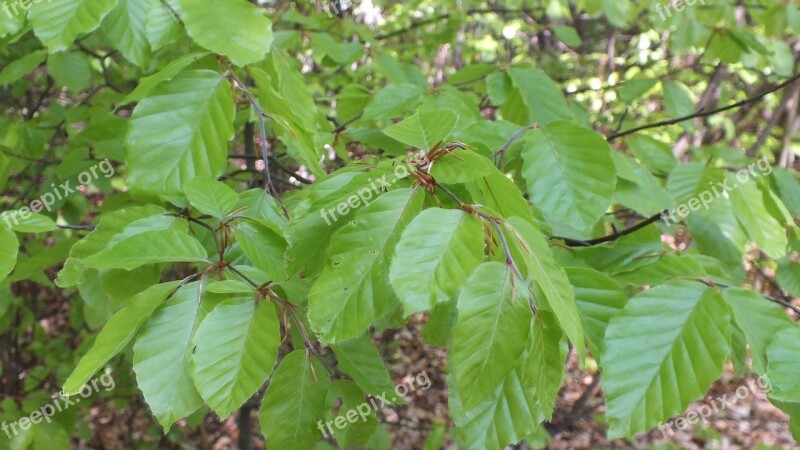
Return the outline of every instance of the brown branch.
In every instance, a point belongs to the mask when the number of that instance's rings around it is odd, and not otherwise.
[[[261,155],[264,162],[265,188],[274,198],[283,211],[285,216],[289,219],[289,211],[280,200],[278,192],[273,184],[270,172],[269,155],[269,150],[267,144],[267,136],[264,116],[268,116],[261,106],[258,100],[247,87],[245,83],[236,76],[232,67],[229,67],[229,72],[237,87],[242,91],[249,101],[256,114],[260,130],[260,143]]]
[[[770,301],[780,305],[793,311],[800,317],[800,308],[797,307],[785,300],[776,298],[762,293],[759,293],[762,297]],[[692,280],[701,282],[705,284],[710,287],[714,287],[718,286],[724,288],[733,288],[737,286],[707,278],[688,278]]]
[[[91,231],[95,230],[95,226],[91,225],[71,225],[69,224],[61,225],[60,224],[56,226],[61,229],[70,230]]]
[[[502,148],[501,148],[495,152],[494,157],[498,158],[497,163],[497,168],[502,168],[503,163],[503,159],[506,152],[510,147],[524,132],[538,128],[538,124],[532,124],[524,127],[515,132]]]
[[[580,240],[556,236],[552,236],[550,239],[563,240],[567,246],[574,247],[588,247],[614,241],[620,238],[640,230],[658,221],[667,211],[666,210],[656,214],[637,224],[621,231],[616,231],[610,235],[598,238],[587,240]]]
[[[624,136],[648,129],[677,124],[691,119],[711,116],[722,112],[741,107],[759,100],[771,93],[778,91],[792,84],[800,78],[800,73],[798,73],[785,81],[761,93],[738,102],[712,110],[704,111],[700,111],[686,116],[644,125],[610,135],[606,138],[610,142]]]
[[[454,14],[446,13],[419,21],[413,23],[407,27],[383,34],[376,35],[375,40],[383,40],[400,35],[420,27],[441,21],[449,18]],[[531,14],[527,8],[518,9],[500,8],[474,8],[464,12],[466,16],[484,14]]]

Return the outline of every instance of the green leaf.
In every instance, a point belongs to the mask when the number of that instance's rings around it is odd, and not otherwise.
[[[768,345],[777,332],[792,326],[792,322],[785,312],[779,305],[769,302],[756,292],[750,290],[737,288],[728,288],[721,293],[730,307],[735,321],[743,331],[750,349],[752,359],[753,369],[760,374],[765,374],[767,367],[767,349]]]
[[[47,58],[47,51],[43,50],[38,50],[27,54],[5,66],[1,72],[0,70],[0,86],[8,85],[17,81],[30,73],[43,63]]]
[[[193,237],[181,232],[167,229],[161,230],[146,231],[126,238],[85,259],[84,264],[88,267],[100,269],[112,269],[116,268],[130,270],[146,264],[174,262],[199,262],[206,261],[208,255],[199,241]]]
[[[664,105],[669,117],[673,119],[686,116],[695,112],[695,103],[690,92],[686,86],[680,83],[674,82],[668,82],[664,84]],[[679,124],[686,130],[693,130],[694,126],[692,120],[687,120]]]
[[[706,272],[700,263],[687,254],[664,254],[659,257],[652,263],[634,270],[616,275],[615,280],[623,284],[635,286],[650,285],[658,285],[671,279],[692,278],[705,276]]]
[[[375,433],[378,423],[375,410],[369,407],[366,417],[359,414],[364,411],[358,409],[366,404],[364,400],[364,392],[353,382],[346,380],[337,380],[328,394],[328,401],[339,399],[341,404],[338,409],[337,415],[346,419],[349,411],[359,412],[358,419],[353,423],[348,423],[343,429],[333,426],[323,428],[326,434],[333,430],[332,435],[341,448],[372,448],[368,443],[370,439]],[[335,424],[335,419],[331,425]]]
[[[113,238],[119,234],[130,224],[144,218],[163,213],[164,209],[153,205],[127,207],[101,215],[97,222],[96,228],[81,240],[71,247],[69,256],[65,262],[64,267],[58,274],[56,284],[60,287],[69,287],[80,283],[89,270],[83,263],[83,259],[105,249]]]
[[[519,297],[512,281],[513,274],[507,265],[497,262],[487,262],[480,265],[468,279],[458,298],[458,318],[449,347],[448,366],[454,375],[462,407],[466,410],[471,410],[488,398],[514,368],[528,344],[532,311],[526,297]]]
[[[186,182],[185,187],[185,193],[190,203],[201,212],[217,218],[222,218],[228,215],[234,210],[239,199],[237,194],[233,189],[211,177],[203,176],[198,176]]]
[[[534,316],[528,353],[525,363],[525,375],[522,380],[527,389],[529,396],[537,401],[539,411],[538,414],[543,414],[545,419],[552,421],[553,413],[560,388],[565,374],[564,368],[569,349],[555,317],[548,311],[540,311]]]
[[[196,176],[218,176],[224,168],[227,160],[227,143],[234,135],[233,127],[234,107],[230,84],[216,72],[207,70],[187,71],[158,86],[151,96],[141,101],[133,111],[128,139],[128,165],[130,172],[129,184],[136,190],[151,194],[181,195],[184,182]]]
[[[11,229],[18,232],[37,233],[47,232],[57,230],[58,227],[53,220],[46,216],[36,213],[31,213],[28,218],[24,218],[19,214],[11,224]]]
[[[584,327],[589,345],[593,355],[599,358],[605,351],[605,335],[610,319],[624,309],[628,302],[628,297],[622,287],[610,277],[598,271],[588,268],[567,268],[566,273],[575,290],[575,299]]]
[[[767,208],[761,191],[754,180],[749,180],[744,183],[736,183],[736,177],[728,174],[729,185],[734,189],[727,194],[729,194],[734,211],[736,217],[752,241],[771,258],[779,259],[785,256],[788,243],[785,228],[776,218],[772,216]]]
[[[522,126],[536,124],[544,126],[558,120],[574,118],[561,90],[546,73],[538,69],[520,68],[514,68],[507,72],[509,77],[519,99],[527,110],[526,120],[510,120]],[[511,108],[516,108],[516,103],[512,101],[503,105],[504,112]]]
[[[445,302],[456,297],[462,285],[483,258],[483,227],[478,219],[459,210],[448,210],[432,208],[422,212],[406,228],[397,246],[390,268],[389,276],[391,284],[402,303],[406,315],[431,309],[439,302]]]
[[[122,351],[135,336],[144,323],[162,303],[168,294],[178,286],[178,281],[158,284],[149,288],[130,299],[126,305],[112,316],[95,339],[93,346],[81,359],[78,364],[64,384],[62,391],[66,395],[76,395],[89,380],[112,358]]]
[[[310,450],[322,436],[317,426],[317,422],[324,419],[326,407],[325,397],[331,385],[328,373],[319,361],[300,350],[296,350],[286,356],[281,362],[272,379],[264,397],[259,415],[261,428],[269,448],[292,450]]]
[[[395,307],[390,297],[392,292],[387,271],[395,247],[403,231],[414,216],[422,209],[423,190],[399,189],[382,195],[367,206],[359,209],[354,218],[332,235],[325,268],[309,293],[309,320],[313,329],[319,333],[324,341],[332,343],[354,338],[362,334],[373,321],[389,313]]]
[[[71,91],[78,92],[89,88],[91,81],[91,68],[86,56],[76,52],[59,52],[49,56],[47,61],[48,71],[58,85],[66,87]]]
[[[152,56],[150,45],[147,38],[146,22],[149,11],[154,0],[123,0],[107,15],[102,24],[102,29],[116,49],[120,51],[124,57],[141,68],[146,68]]]
[[[254,220],[243,220],[235,225],[236,237],[238,243],[254,267],[265,273],[273,280],[282,280],[286,278],[284,257],[288,244],[278,228],[268,222],[252,219]]]
[[[777,167],[774,171],[772,175],[777,191],[789,210],[794,215],[800,215],[800,179],[795,171],[790,171],[786,169]]]
[[[369,105],[365,108],[363,116],[366,119],[374,119],[379,120],[392,118],[418,106],[424,92],[424,88],[414,84],[403,83],[405,84],[392,84],[385,87],[376,93]]]
[[[152,75],[140,79],[137,87],[129,94],[124,99],[120,104],[126,104],[140,100],[150,95],[153,90],[157,88],[160,84],[173,79],[177,75],[187,67],[198,60],[208,55],[205,51],[200,53],[191,53],[180,57],[172,61],[159,71]]]
[[[768,365],[767,370],[767,375],[772,385],[772,390],[769,397],[786,402],[800,403],[800,378],[798,374],[800,370],[800,359],[797,355],[800,351],[800,327],[795,325],[778,332],[773,338],[767,350]]]
[[[151,411],[166,432],[175,421],[189,415],[202,406],[203,401],[193,384],[191,376],[192,341],[198,327],[208,313],[211,307],[206,300],[200,301],[199,281],[184,286],[157,311],[145,324],[141,333],[134,344],[133,369],[136,374],[136,381]]]
[[[2,225],[0,225],[0,281],[6,278],[11,272],[16,264],[19,245],[16,235],[14,232]]]
[[[339,368],[345,373],[351,376],[359,386],[372,396],[377,396],[394,390],[394,384],[378,351],[367,333],[356,339],[331,346],[339,360]]]
[[[472,194],[478,201],[478,203],[493,211],[496,211],[501,217],[506,218],[515,216],[525,218],[532,218],[532,211],[534,210],[517,187],[515,183],[499,170],[493,167],[491,171],[487,176],[475,181],[478,192]]]
[[[671,196],[672,196],[676,203],[686,203],[692,198],[697,197],[702,191],[712,191],[717,188],[715,183],[720,183],[724,181],[724,176],[721,170],[717,168],[708,168],[704,164],[696,163],[686,163],[678,165],[670,172],[667,187]]]
[[[168,45],[174,44],[180,41],[184,36],[184,31],[174,10],[179,9],[178,5],[174,1],[168,5],[167,1],[153,1],[146,20],[147,39],[153,51],[157,51]]]
[[[484,177],[489,176],[494,173],[495,169],[491,161],[487,158],[473,151],[461,149],[457,149],[452,151],[447,155],[436,161],[430,166],[430,173],[439,183],[451,184],[464,183],[477,180]]]
[[[236,208],[241,210],[240,215],[251,218],[265,220],[273,224],[277,224],[282,228],[286,225],[287,220],[281,208],[273,197],[263,189],[253,189],[239,193],[239,201]]]
[[[568,223],[579,230],[588,231],[607,210],[611,202],[616,182],[615,167],[611,157],[611,149],[605,139],[593,130],[582,128],[570,122],[561,121],[532,131],[528,136],[525,150],[523,152],[524,163],[522,173],[527,182],[528,192],[534,203],[541,208],[547,218],[559,223]]]
[[[609,421],[609,440],[649,430],[668,418],[684,411],[691,402],[702,397],[712,382],[719,378],[730,349],[730,313],[719,293],[698,282],[686,281],[672,281],[650,289],[631,299],[625,309],[611,320],[606,333],[606,352],[599,361],[604,370],[603,387],[607,402],[607,414]]]
[[[575,300],[575,292],[563,268],[556,264],[548,243],[543,234],[527,221],[513,216],[507,222],[506,226],[512,237],[508,240],[513,240],[520,250],[524,264],[521,270],[525,270],[529,277],[533,278],[542,290],[547,306],[552,310],[561,326],[580,354],[584,352],[584,336],[583,327]]]
[[[501,450],[510,444],[516,444],[537,430],[539,425],[552,411],[557,393],[563,377],[566,354],[566,345],[561,344],[561,334],[553,317],[545,311],[540,311],[541,316],[528,325],[532,328],[525,353],[515,363],[514,369],[494,388],[489,398],[471,410],[466,410],[462,407],[458,387],[458,383],[452,370],[448,375],[449,404],[451,417],[458,428],[458,434],[465,444],[471,448],[483,448],[491,450]]]
[[[748,240],[747,235],[736,218],[730,197],[720,197],[712,202],[708,210],[698,210],[688,216],[688,228],[697,247],[702,253],[716,258],[723,262],[730,271],[742,266],[742,256]]]
[[[200,45],[218,54],[228,57],[236,66],[243,67],[263,60],[270,48],[273,40],[271,22],[259,8],[244,0],[207,1],[203,0],[177,0],[181,7],[180,15],[190,37]]]
[[[386,128],[383,131],[386,135],[411,146],[428,151],[432,149],[436,144],[442,141],[451,133],[455,126],[457,121],[457,117],[453,112],[441,110],[439,111],[418,111],[413,115],[408,117],[402,121]]]
[[[14,15],[10,13],[6,13],[6,16],[0,20],[0,38],[5,37],[9,35],[14,35],[19,32],[21,28],[25,25],[26,21],[25,20],[24,14]]]
[[[553,27],[557,38],[567,45],[576,48],[581,46],[583,42],[578,33],[576,29],[570,26],[560,25]]]
[[[221,303],[204,319],[194,336],[193,373],[194,384],[204,401],[222,419],[227,417],[257,392],[270,375],[276,362],[281,341],[280,325],[273,304],[268,300],[259,301],[257,305],[254,297],[232,298]]]
[[[324,173],[320,167],[320,154],[317,147],[317,118],[315,114],[316,108],[311,93],[302,77],[282,52],[273,51],[267,59],[270,71],[269,73],[258,68],[251,68],[250,72],[259,91],[260,104],[266,113],[274,117],[276,135],[287,147],[289,154],[306,165],[312,174],[320,178]]]
[[[796,442],[800,440],[800,402],[782,402],[770,397],[769,399],[771,403],[780,409],[789,416],[789,430]],[[763,383],[767,386],[771,386],[768,383]]]
[[[620,238],[612,243],[588,247],[577,248],[573,249],[576,255],[594,269],[609,274],[616,274],[634,271],[658,261],[658,256],[664,252],[664,245],[661,241],[661,235],[658,228],[653,224],[636,232]]]
[[[297,196],[298,206],[292,208],[292,217],[286,230],[286,237],[289,244],[287,255],[287,269],[290,274],[304,272],[307,276],[319,274],[325,266],[325,256],[332,234],[350,218],[354,213],[347,202],[351,199],[357,205],[362,202],[361,197],[373,196],[379,193],[368,185],[375,180],[385,179],[389,177],[390,172],[380,167],[368,172],[339,171],[324,179],[315,183],[299,192]]]
[[[603,11],[611,24],[618,28],[625,28],[628,24],[633,6],[630,0],[602,0]]]
[[[644,78],[639,79],[635,78],[624,82],[618,90],[619,99],[626,104],[632,103],[650,91],[659,82],[656,79]],[[649,139],[653,138],[647,137]]]
[[[800,263],[794,262],[786,258],[784,258],[779,261],[776,273],[776,276],[782,288],[794,297],[800,297]]]
[[[34,32],[39,39],[47,46],[50,53],[55,53],[65,50],[71,46],[78,36],[91,32],[99,27],[103,19],[117,4],[118,0],[82,0],[60,1],[35,1],[27,15],[33,27]]]

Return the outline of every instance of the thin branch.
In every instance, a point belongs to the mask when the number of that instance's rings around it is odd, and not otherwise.
[[[95,225],[74,225],[66,224],[62,225],[60,224],[56,226],[61,229],[70,230],[91,231],[95,229]]]
[[[644,125],[610,135],[606,138],[610,142],[624,136],[648,129],[677,124],[691,119],[711,116],[722,112],[741,107],[759,100],[774,92],[778,91],[791,85],[800,78],[800,73],[798,73],[785,81],[761,93],[746,99],[723,107],[711,110],[697,112],[686,116]]]
[[[666,210],[656,214],[637,224],[621,231],[616,231],[610,235],[598,238],[587,240],[580,240],[556,236],[552,236],[551,239],[559,240],[563,240],[567,246],[574,247],[588,247],[614,241],[624,236],[631,234],[644,228],[658,221],[667,211]]]
[[[285,166],[281,163],[280,163],[278,159],[273,156],[270,156],[270,159],[275,166],[279,169],[297,180],[298,182],[309,185],[313,183],[313,181],[306,178],[298,174]]]
[[[525,285],[527,285],[526,281],[513,258],[510,248],[505,237],[499,227],[499,223],[497,219],[487,216],[482,215],[482,217],[488,217],[488,220],[500,239],[506,258],[506,265],[512,269],[516,277]],[[538,305],[534,305],[535,308]]]
[[[497,163],[498,168],[502,168],[503,159],[506,152],[510,147],[524,132],[538,128],[538,124],[533,124],[524,127],[515,132],[502,148],[501,148],[495,152],[494,156],[498,158]]]
[[[420,27],[448,19],[453,15],[449,13],[445,13],[430,18],[415,22],[404,28],[375,36],[375,40],[383,40],[397,36],[413,30]],[[526,8],[519,9],[499,8],[474,8],[466,11],[463,13],[467,16],[483,14],[526,14],[531,15],[531,11]]]
[[[188,212],[186,216],[188,221],[192,222],[208,230],[211,234],[215,243],[215,245],[219,253],[220,261],[221,263],[224,259],[224,254],[226,249],[221,246],[216,234],[216,231],[209,225],[199,220],[188,215]]]
[[[356,116],[348,120],[337,127],[332,131],[332,134],[338,134],[345,130],[347,126],[358,120],[362,117],[363,113],[361,113]]]
[[[793,311],[800,317],[800,308],[797,307],[785,300],[776,298],[762,293],[759,293],[762,297],[770,301],[780,305]],[[714,287],[718,286],[724,288],[730,288],[739,287],[726,283],[717,281],[712,279],[699,277],[701,278],[688,277],[688,279],[701,282],[705,284],[710,287]]]
[[[234,73],[233,68],[229,68],[229,72],[232,78],[235,82],[237,86],[247,98],[254,110],[255,110],[260,129],[260,144],[261,154],[265,167],[264,169],[266,188],[279,204],[283,205],[279,200],[277,191],[272,182],[269,163],[269,152],[267,144],[267,138],[266,127],[264,118],[266,114],[256,97],[249,90],[244,82]],[[288,216],[288,211],[283,207],[284,213]]]

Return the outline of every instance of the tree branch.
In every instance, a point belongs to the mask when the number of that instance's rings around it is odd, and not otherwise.
[[[570,247],[588,247],[614,241],[624,236],[631,234],[644,228],[658,221],[666,211],[666,210],[656,214],[637,224],[632,227],[620,231],[616,231],[610,235],[598,238],[587,240],[580,240],[556,236],[552,236],[551,239],[562,240]]]
[[[644,125],[610,135],[606,138],[610,142],[624,136],[648,129],[677,124],[687,120],[714,115],[722,112],[741,107],[759,100],[771,93],[778,91],[792,84],[800,78],[800,73],[798,73],[785,81],[761,93],[746,99],[717,109],[705,111],[700,111],[686,116]]]

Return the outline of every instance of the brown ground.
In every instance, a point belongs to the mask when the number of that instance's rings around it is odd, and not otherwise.
[[[607,441],[602,420],[603,406],[601,393],[598,388],[587,398],[582,395],[593,384],[594,374],[576,367],[577,359],[573,352],[569,361],[566,381],[561,391],[553,421],[546,427],[553,437],[547,449],[746,449],[765,448],[800,449],[788,430],[786,415],[770,404],[752,376],[744,379],[734,376],[732,368],[727,366],[722,379],[712,385],[707,395],[714,398],[727,393],[729,400],[735,398],[736,389],[751,382],[756,391],[740,392],[744,398],[731,403],[728,408],[712,414],[708,422],[689,425],[683,430],[674,429],[674,435],[667,438],[657,430],[631,440]],[[407,377],[426,371],[433,385],[427,390],[414,392],[408,405],[388,407],[380,411],[381,420],[391,432],[394,449],[421,449],[433,423],[447,423],[447,392],[445,382],[446,351],[441,348],[420,344],[423,319],[417,317],[405,328],[374,335],[379,342],[389,369],[397,384],[408,381]],[[129,449],[131,442],[149,442],[156,446],[149,448],[237,450],[238,429],[234,417],[222,423],[209,415],[201,427],[188,426],[184,420],[176,426],[171,439],[161,438],[152,432],[149,412],[137,401],[131,407],[112,413],[108,407],[100,406],[95,409],[92,426],[97,432],[93,440],[79,449]],[[257,428],[257,412],[252,412],[254,449],[263,449],[264,445]],[[696,401],[688,410],[695,410],[704,404]],[[448,439],[445,450],[458,448]],[[526,444],[508,448],[531,449]],[[584,406],[572,412],[577,402]]]

